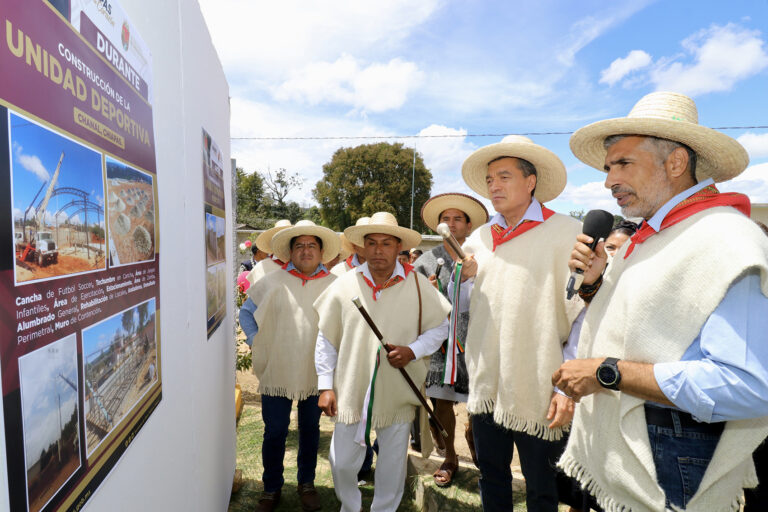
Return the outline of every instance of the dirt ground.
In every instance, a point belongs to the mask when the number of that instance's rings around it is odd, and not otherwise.
[[[88,271],[95,268],[95,261],[89,262],[85,257],[85,251],[83,250],[83,257],[76,255],[70,255],[59,252],[57,263],[47,265],[43,267],[38,267],[36,263],[28,262],[20,262],[17,258],[16,263],[16,275],[17,282],[39,279],[71,274]],[[98,266],[103,268],[103,258]]]

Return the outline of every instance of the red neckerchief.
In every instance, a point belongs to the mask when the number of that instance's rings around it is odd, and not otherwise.
[[[352,254],[345,260],[348,268],[350,270],[355,268],[355,265],[353,264],[354,254]]]
[[[731,206],[749,217],[751,210],[751,204],[748,196],[738,193],[720,193],[714,185],[709,185],[676,205],[664,218],[661,224],[659,232],[697,213],[713,207],[724,206]],[[624,260],[632,253],[636,245],[642,243],[652,236],[657,233],[645,220],[641,226],[630,239],[630,244],[624,256]]]
[[[308,276],[300,272],[298,269],[294,268],[289,270],[287,269],[288,263],[284,263],[282,266],[283,269],[288,271],[292,275],[301,279],[302,281],[302,286],[304,286],[308,280],[312,280],[321,278],[326,276],[330,274],[326,270],[322,270],[312,276]]]
[[[274,256],[272,256],[271,259],[280,266],[283,267],[288,263],[283,261]]]
[[[520,224],[513,228],[512,227],[504,228],[498,224],[493,224],[491,227],[491,232],[493,240],[493,252],[500,245],[532,229],[543,222],[540,221],[523,220]],[[555,212],[542,205],[541,208],[543,217],[545,221],[553,215]]]
[[[391,277],[381,286],[377,286],[366,277],[364,273],[360,272],[361,276],[368,286],[372,289],[373,293],[373,298],[375,302],[377,299],[377,292],[392,286],[398,283],[404,279],[399,275],[395,275]],[[402,264],[404,271],[405,277],[407,278],[410,272],[413,271],[413,267],[409,264]]]

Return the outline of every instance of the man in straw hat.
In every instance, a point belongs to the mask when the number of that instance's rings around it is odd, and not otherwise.
[[[331,273],[337,276],[341,276],[348,271],[353,269],[366,262],[363,253],[363,248],[355,245],[350,242],[343,233],[340,235],[342,251],[346,253],[343,261],[340,262],[331,269]],[[369,221],[369,217],[364,216],[359,218],[356,223],[355,226],[366,225]]]
[[[426,395],[435,400],[435,412],[449,434],[444,444],[445,460],[434,475],[436,485],[443,487],[451,484],[454,473],[458,470],[458,460],[454,444],[455,426],[454,403],[468,401],[468,378],[464,356],[464,351],[469,313],[451,312],[456,328],[450,329],[449,336],[442,348],[432,355],[426,382]],[[425,224],[435,232],[439,223],[445,223],[458,243],[462,244],[475,228],[484,225],[488,220],[487,210],[476,198],[460,193],[443,193],[430,198],[421,208],[421,217]],[[446,298],[451,299],[447,292],[451,272],[458,257],[448,243],[444,241],[417,259],[413,267],[428,278]],[[441,446],[442,438],[434,431],[437,446]],[[468,438],[471,439],[471,429],[468,425]]]
[[[438,349],[447,335],[450,306],[445,298],[409,265],[397,263],[397,253],[420,244],[421,235],[415,231],[399,226],[394,216],[386,211],[373,214],[368,223],[347,228],[344,233],[350,242],[363,248],[366,262],[341,276],[314,302],[320,321],[315,358],[320,394],[319,405],[328,416],[334,417],[335,425],[329,455],[336,494],[341,502],[343,512],[359,512],[361,505],[361,496],[357,486],[357,474],[370,441],[369,432],[375,428],[380,450],[376,468],[374,497],[371,512],[396,511],[402,497],[406,473],[406,458],[410,425],[420,403],[397,368],[405,368],[417,386],[423,384],[427,371],[426,357]],[[374,334],[353,303],[353,297],[358,297],[392,349],[386,356]]]
[[[251,285],[256,281],[262,277],[281,268],[285,263],[277,258],[274,254],[271,246],[271,242],[274,236],[281,231],[292,226],[291,221],[287,219],[283,219],[277,221],[273,227],[266,230],[257,236],[255,241],[255,245],[259,251],[265,252],[268,256],[255,264],[247,277]]]
[[[477,459],[481,474],[480,487],[484,511],[513,510],[510,462],[516,445],[526,482],[528,511],[557,511],[558,503],[555,463],[564,448],[563,434],[573,416],[573,401],[551,386],[551,374],[564,360],[575,356],[575,347],[566,344],[572,322],[581,308],[578,300],[567,302],[565,291],[570,272],[565,264],[572,247],[568,240],[581,232],[581,224],[571,217],[555,213],[541,204],[557,197],[566,184],[566,170],[556,154],[524,137],[513,135],[476,151],[465,160],[462,169],[463,180],[477,193],[491,199],[497,215],[467,238],[464,249],[468,256],[462,263],[459,308],[470,313],[466,356],[469,379],[468,411],[471,415]]]
[[[583,295],[594,295],[582,326],[578,359],[565,363],[553,376],[553,382],[580,403],[566,452],[558,464],[579,480],[605,510],[662,510],[668,508],[708,511],[737,509],[743,488],[757,484],[751,454],[768,432],[768,409],[768,344],[764,343],[768,325],[768,240],[749,218],[750,200],[742,194],[719,193],[714,184],[736,177],[748,164],[747,152],[734,138],[700,125],[694,100],[679,94],[658,91],[641,98],[627,117],[600,121],[578,130],[569,141],[576,157],[607,174],[605,183],[626,215],[645,219],[635,235],[619,250],[603,275],[606,257],[602,242],[589,251],[589,237],[579,235],[569,265],[584,272]]]
[[[318,317],[312,305],[315,300],[336,278],[328,272],[323,264],[338,254],[340,244],[337,234],[308,220],[302,220],[276,234],[271,241],[271,249],[276,258],[286,262],[279,271],[272,272],[255,282],[247,291],[249,299],[254,306],[251,316],[252,326],[242,325],[252,345],[253,357],[253,369],[259,380],[263,419],[265,427],[262,451],[264,492],[256,510],[264,512],[273,510],[279,501],[283,482],[283,461],[293,399],[298,401],[299,446],[298,455],[298,490],[303,510],[319,510],[320,504],[314,483],[319,437],[319,418],[317,377],[314,368],[314,349],[318,331]]]

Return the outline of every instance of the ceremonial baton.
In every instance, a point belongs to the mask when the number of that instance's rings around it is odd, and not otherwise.
[[[466,258],[465,254],[455,237],[451,234],[450,229],[446,223],[440,223],[437,227],[437,231],[442,237],[451,247],[458,256],[462,260]]]
[[[398,369],[409,385],[412,390],[428,413],[431,422],[436,426],[443,437],[448,439],[448,433],[439,421],[434,412],[426,400],[403,367]],[[391,350],[383,340],[383,336],[369,315],[358,296],[351,299],[387,353]]]

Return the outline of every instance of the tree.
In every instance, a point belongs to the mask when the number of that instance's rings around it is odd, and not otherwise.
[[[145,302],[138,305],[137,307],[139,318],[139,327],[144,328],[147,322],[149,310],[148,309],[148,304],[149,303]]]
[[[414,149],[404,147],[402,143],[378,143],[338,149],[330,161],[323,166],[323,177],[316,185],[313,194],[320,206],[320,212],[324,224],[332,229],[339,231],[353,224],[360,216],[368,216],[378,211],[387,211],[394,214],[399,224],[406,227],[410,226],[411,204],[411,189],[414,155]],[[417,152],[415,163],[415,180],[413,210],[414,229],[423,232],[425,228],[419,214],[421,206],[429,198],[432,184],[431,172],[425,167],[422,157]]]
[[[258,219],[263,216],[264,190],[263,180],[260,174],[256,172],[248,174],[241,168],[236,168],[236,196],[237,200],[236,219],[238,223],[258,224]]]
[[[263,178],[263,183],[266,190],[266,194],[271,203],[272,212],[276,218],[289,218],[293,224],[301,218],[301,214],[296,212],[300,209],[299,204],[292,202],[286,204],[285,198],[290,191],[295,188],[300,188],[303,184],[303,178],[297,173],[289,174],[283,167],[274,172],[268,169],[266,174]],[[295,220],[290,217],[290,212],[298,216]]]
[[[132,308],[123,312],[122,317],[122,325],[123,329],[126,334],[130,334],[132,332],[134,324],[134,313]]]

